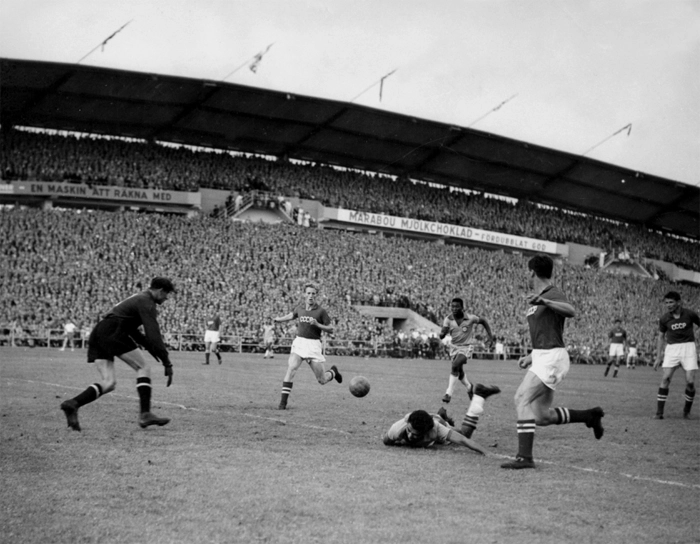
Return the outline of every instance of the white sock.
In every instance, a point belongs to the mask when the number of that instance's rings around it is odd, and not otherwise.
[[[467,416],[477,417],[481,415],[484,411],[484,404],[485,400],[482,396],[474,395],[467,411]]]
[[[458,377],[451,374],[450,374],[449,378],[448,387],[446,391],[446,394],[452,396],[454,391],[454,388],[458,380]]]

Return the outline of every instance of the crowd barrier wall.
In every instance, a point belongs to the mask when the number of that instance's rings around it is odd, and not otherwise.
[[[400,343],[386,342],[377,338],[366,341],[324,338],[326,355],[372,357],[415,358],[442,360],[449,360],[448,348],[442,344],[431,347],[425,344],[419,346],[406,342]],[[11,332],[0,335],[0,347],[49,348],[62,349],[65,338],[62,328],[39,332]],[[255,330],[240,334],[230,335],[222,335],[219,347],[222,352],[237,353],[264,353],[265,347]],[[165,340],[168,350],[184,352],[191,351],[204,352],[203,334],[175,333],[166,333]],[[477,347],[473,354],[474,359],[497,360],[515,360],[529,352],[526,348],[519,346],[506,346],[504,353],[497,356],[493,348]],[[607,347],[584,356],[575,350],[570,353],[572,364],[604,364],[607,360]],[[290,351],[293,337],[281,337],[276,340],[273,350],[277,354],[287,355]],[[66,349],[83,350],[87,348],[87,336],[81,333],[76,333],[72,342],[68,342]],[[653,363],[641,354],[639,364],[643,366]]]

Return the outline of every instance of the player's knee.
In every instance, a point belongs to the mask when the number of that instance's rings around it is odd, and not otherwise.
[[[552,416],[548,413],[535,413],[535,424],[538,426],[547,426],[554,423],[555,421]]]
[[[453,361],[452,363],[451,374],[455,376],[459,376],[461,369],[462,371],[463,363],[461,362],[457,362]]]
[[[516,408],[516,409],[524,405],[524,396],[521,392],[517,391],[516,392],[513,398],[514,404]]]

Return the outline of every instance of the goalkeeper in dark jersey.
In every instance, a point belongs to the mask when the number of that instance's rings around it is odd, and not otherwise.
[[[121,302],[109,311],[95,327],[89,336],[88,363],[95,364],[101,376],[101,381],[93,384],[77,396],[62,403],[61,408],[65,413],[69,427],[77,432],[81,430],[78,418],[78,409],[116,388],[116,381],[114,359],[118,357],[137,372],[136,386],[140,401],[140,415],[137,423],[143,428],[153,425],[164,425],[171,421],[167,418],[159,418],[150,411],[151,397],[151,371],[149,362],[144,356],[142,348],[146,349],[154,357],[163,364],[168,387],[172,384],[173,369],[157,320],[157,306],[166,301],[169,294],[175,292],[175,288],[170,279],[157,277],[151,281],[149,289],[134,295]],[[146,335],[138,330],[142,325]]]

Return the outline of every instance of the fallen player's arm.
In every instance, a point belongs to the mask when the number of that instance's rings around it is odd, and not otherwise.
[[[390,438],[388,433],[384,433],[382,436],[382,440],[384,444],[388,446],[401,445],[401,441]]]
[[[466,437],[454,430],[450,430],[447,436],[447,440],[452,443],[461,445],[484,455],[486,454],[486,450],[480,445],[476,442]]]

